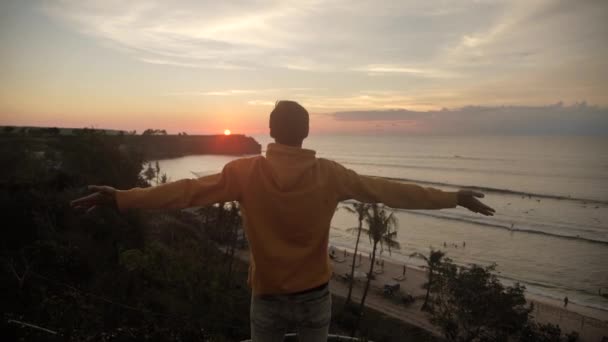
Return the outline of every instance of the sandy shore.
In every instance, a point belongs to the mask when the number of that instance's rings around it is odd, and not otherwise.
[[[376,278],[371,282],[373,297],[370,301],[369,306],[409,323],[414,324],[432,332],[439,333],[428,321],[427,315],[420,310],[425,292],[422,286],[426,281],[426,271],[406,265],[405,279],[400,280],[403,275],[403,264],[397,264],[384,260],[384,272],[375,274]],[[535,303],[534,317],[538,322],[558,324],[563,332],[578,331],[582,341],[601,341],[603,336],[608,336],[608,312],[569,303],[567,309],[563,307],[563,302],[529,296],[526,299]],[[334,293],[346,295],[347,289],[347,283],[341,280],[340,276],[351,271],[352,253],[348,252],[345,259],[343,250],[337,248],[335,254],[337,258],[333,261],[334,275],[331,288]],[[407,307],[393,303],[382,295],[382,288],[385,283],[400,283],[401,290],[416,297],[415,303]],[[369,269],[369,259],[364,255],[355,272],[366,273]],[[360,279],[353,291],[356,298],[360,298],[364,287],[364,279]],[[375,271],[381,267],[374,266]]]

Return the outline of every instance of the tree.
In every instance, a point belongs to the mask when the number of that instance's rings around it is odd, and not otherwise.
[[[227,249],[228,260],[229,262],[227,275],[229,284],[231,283],[236,245],[238,241],[238,232],[242,227],[242,223],[241,219],[240,212],[237,202],[230,202],[228,208],[220,208],[220,210],[226,210],[227,214],[225,222],[227,231],[229,236],[228,237],[229,239]]]
[[[147,129],[141,134],[146,136],[149,135],[167,135],[167,134],[166,130],[162,129]]]
[[[448,341],[507,341],[511,336],[515,336],[526,326],[531,308],[527,306],[524,295],[525,287],[517,283],[513,286],[504,287],[493,273],[495,265],[484,267],[473,265],[469,267],[457,267],[447,258],[439,266],[434,287],[435,296],[433,309],[431,313],[431,322],[442,330]]]
[[[428,272],[428,281],[425,285],[426,289],[426,293],[424,302],[420,310],[429,310],[429,299],[432,286],[434,281],[435,275],[442,263],[445,253],[440,250],[431,249],[428,257],[421,253],[416,252],[411,254],[410,257],[416,257],[422,259],[426,262],[425,268],[427,268]]]
[[[374,203],[370,205],[370,209],[365,218],[365,222],[368,228],[361,228],[368,236],[372,245],[372,251],[369,270],[366,283],[360,305],[359,313],[355,327],[359,327],[360,318],[363,311],[371,280],[373,276],[373,270],[377,248],[379,243],[382,248],[385,244],[387,246],[390,254],[391,248],[399,249],[400,247],[399,243],[395,240],[397,233],[397,220],[393,213],[385,210],[383,206]]]
[[[151,163],[148,163],[146,168],[144,172],[143,173],[144,176],[147,181],[150,182],[156,177],[156,171],[154,168]]]
[[[358,219],[358,227],[354,228],[350,228],[349,231],[357,230],[357,237],[353,257],[351,268],[349,287],[347,297],[345,303],[345,308],[347,307],[351,300],[353,284],[354,284],[354,275],[356,259],[358,251],[358,247],[362,230],[363,222],[367,215],[370,208],[370,204],[357,202],[350,205],[352,206],[347,206],[341,207],[351,213],[356,214]]]
[[[0,281],[3,289],[0,294],[4,319],[2,326],[4,340],[79,340],[135,339],[139,336],[148,336],[150,340],[169,341],[243,340],[249,333],[247,312],[250,295],[244,286],[226,288],[226,264],[220,263],[224,258],[199,225],[199,220],[188,212],[176,210],[119,212],[114,209],[101,207],[86,213],[69,208],[69,201],[84,194],[86,184],[106,184],[121,188],[149,186],[143,177],[144,156],[129,149],[120,149],[121,140],[102,135],[102,130],[86,129],[68,139],[34,139],[45,153],[39,157],[29,151],[30,142],[25,139],[0,146],[0,162],[4,167],[0,172],[0,199],[4,221],[11,223],[0,242]],[[10,319],[45,327],[57,332],[58,336],[43,336],[49,332],[11,327]],[[232,283],[244,284],[243,274],[232,271]],[[152,171],[159,172],[153,163]]]

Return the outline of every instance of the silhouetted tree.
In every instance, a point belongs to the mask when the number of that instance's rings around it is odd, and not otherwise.
[[[145,136],[154,135],[167,135],[167,134],[166,130],[162,129],[147,129],[141,134]]]
[[[358,223],[358,227],[349,229],[349,231],[356,230],[357,235],[355,247],[352,262],[350,276],[349,288],[345,302],[345,308],[348,306],[351,300],[352,293],[352,289],[354,284],[354,275],[356,260],[360,238],[362,230],[363,222],[370,208],[370,204],[357,202],[350,205],[352,206],[343,206],[342,208],[353,214],[357,214]]]
[[[576,342],[579,338],[579,334],[574,331],[563,336],[560,326],[548,323],[546,324],[542,324],[531,321],[529,321],[520,334],[518,341],[521,342]]]
[[[362,297],[356,326],[358,329],[361,315],[363,311],[371,280],[373,277],[373,271],[378,244],[382,246],[386,245],[390,254],[391,248],[399,249],[400,247],[399,243],[395,240],[397,233],[397,220],[393,213],[384,209],[384,206],[377,204],[371,204],[370,209],[365,218],[365,222],[368,228],[361,228],[368,236],[372,245],[372,249],[369,272],[368,271],[366,283]]]
[[[427,269],[428,280],[425,285],[426,291],[425,299],[423,304],[420,310],[425,310],[429,309],[429,303],[430,293],[434,283],[435,276],[442,263],[445,253],[440,250],[435,250],[431,249],[428,257],[421,253],[416,252],[411,254],[410,257],[416,257],[424,260],[427,264],[423,267]]]
[[[504,287],[493,273],[495,266],[482,267],[475,265],[468,267],[458,267],[446,258],[439,267],[434,283],[434,304],[431,311],[431,322],[439,327],[449,341],[507,341],[511,336],[515,336],[524,328],[528,321],[528,316],[531,310],[526,304],[524,295],[525,287],[517,283],[511,287]]]

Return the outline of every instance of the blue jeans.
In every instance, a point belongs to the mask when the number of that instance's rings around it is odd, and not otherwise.
[[[266,342],[283,341],[284,335],[295,327],[299,341],[312,342],[327,341],[328,332],[331,319],[331,297],[328,287],[301,294],[271,295],[252,296],[250,314],[251,320],[251,336],[252,342]]]

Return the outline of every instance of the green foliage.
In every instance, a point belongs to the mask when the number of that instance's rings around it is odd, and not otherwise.
[[[431,314],[431,322],[440,328],[449,341],[508,341],[518,338],[522,341],[563,341],[559,327],[555,326],[538,324],[532,321],[529,315],[533,308],[526,306],[524,294],[525,288],[519,284],[506,287],[502,285],[494,273],[495,265],[484,267],[473,265],[469,267],[458,267],[441,251],[431,249],[428,256],[418,253],[413,253],[410,257],[417,257],[425,260],[428,273],[427,294],[425,302]],[[568,341],[577,341],[578,335],[574,332],[563,337]]]
[[[0,204],[3,208],[6,229],[0,244],[0,300],[5,314],[0,328],[6,340],[108,341],[113,340],[201,341],[243,339],[249,335],[249,292],[243,285],[228,286],[226,257],[207,236],[213,221],[208,218],[179,211],[118,213],[111,209],[97,209],[88,214],[76,212],[69,208],[69,201],[84,194],[86,184],[106,184],[121,188],[150,185],[142,176],[144,156],[126,148],[119,136],[108,137],[103,131],[85,129],[72,136],[36,138],[10,135],[11,144],[0,144]],[[235,284],[245,284],[246,267],[237,263],[231,266],[231,278]],[[58,335],[16,323],[7,323],[7,319],[31,324],[53,331]],[[153,165],[154,183],[164,182],[158,165]],[[226,217],[238,216],[238,208],[234,208]]]
[[[117,188],[129,188],[135,186],[149,186],[140,174],[144,159],[143,155],[128,150],[119,139],[108,139],[102,131],[83,129],[77,139],[60,140],[55,146],[62,156],[62,167],[74,180],[77,185],[98,184],[104,184],[113,186]]]
[[[441,328],[448,340],[453,341],[507,341],[509,337],[517,334],[528,323],[528,316],[531,310],[526,304],[524,293],[525,288],[519,284],[504,287],[493,273],[495,266],[482,267],[475,265],[468,267],[458,267],[448,260],[444,260],[436,277],[435,285],[431,287],[434,296],[431,322]]]

